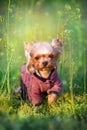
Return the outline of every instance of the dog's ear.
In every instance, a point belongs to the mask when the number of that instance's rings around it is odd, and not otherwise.
[[[57,39],[61,46],[62,46],[63,39],[61,38],[63,37],[60,37]]]
[[[54,51],[56,51],[59,55],[62,51],[62,38],[61,37],[57,39],[53,39],[51,43],[51,44],[54,49]]]
[[[54,56],[56,60],[57,60],[62,52],[62,38],[57,38],[59,39],[53,39],[51,43],[51,45],[53,48],[54,52]]]
[[[35,69],[34,71],[34,68],[32,64],[31,53],[31,49],[33,45],[33,43],[25,42],[24,43],[24,48],[26,59],[27,57],[26,70],[27,72],[34,73]]]
[[[62,38],[61,37],[57,39],[53,39],[51,43],[51,44],[53,48],[58,50],[60,53],[62,50]]]
[[[24,42],[24,50],[26,58],[29,58],[30,56],[30,52],[32,45],[32,43],[26,42]]]

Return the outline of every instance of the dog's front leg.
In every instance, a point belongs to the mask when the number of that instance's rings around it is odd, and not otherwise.
[[[48,95],[48,104],[50,104],[54,103],[57,99],[57,95],[53,93],[52,93]]]

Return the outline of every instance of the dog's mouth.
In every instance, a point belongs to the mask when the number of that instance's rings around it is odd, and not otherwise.
[[[41,71],[50,71],[55,67],[53,66],[47,66],[45,67],[43,66],[39,68],[36,68]]]
[[[55,65],[53,64],[49,64],[48,62],[44,62],[41,64],[37,64],[32,66],[36,69],[34,70],[47,71],[51,71],[54,67],[55,69]]]

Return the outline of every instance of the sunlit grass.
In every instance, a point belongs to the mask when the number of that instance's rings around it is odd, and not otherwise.
[[[87,126],[86,126],[85,122],[87,119],[87,113],[86,115],[87,109],[87,103],[85,103],[85,99],[84,96],[74,96],[74,112],[73,110],[72,101],[69,94],[67,93],[68,94],[63,94],[57,101],[55,104],[49,106],[46,102],[46,100],[40,107],[36,107],[32,106],[29,102],[24,103],[20,98],[20,96],[17,97],[17,94],[13,100],[11,96],[11,100],[6,96],[0,96],[0,117],[2,117],[0,128],[2,127],[6,129],[8,128],[10,129],[14,127],[14,130],[16,130],[18,126],[19,128],[19,130],[21,130],[21,127],[28,128],[30,128],[35,129],[35,127],[37,127],[36,130],[37,129],[41,128],[41,130],[43,130],[45,126],[47,129],[51,129],[49,127],[57,128],[60,130],[66,130],[70,129],[68,127],[73,130],[73,129],[75,125],[78,129],[82,129],[86,130]],[[65,122],[67,125],[66,126],[65,128],[64,126]],[[3,123],[5,123],[5,124],[3,127]],[[69,124],[67,124],[68,121]],[[81,125],[81,126],[78,125],[82,124]],[[87,94],[86,97],[87,99]],[[62,120],[62,125],[61,123]],[[4,121],[5,119],[5,122]],[[27,125],[24,125],[25,124]]]

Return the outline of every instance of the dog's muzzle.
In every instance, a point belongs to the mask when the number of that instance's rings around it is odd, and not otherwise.
[[[46,61],[42,63],[44,67],[46,67],[48,63],[47,61]]]

